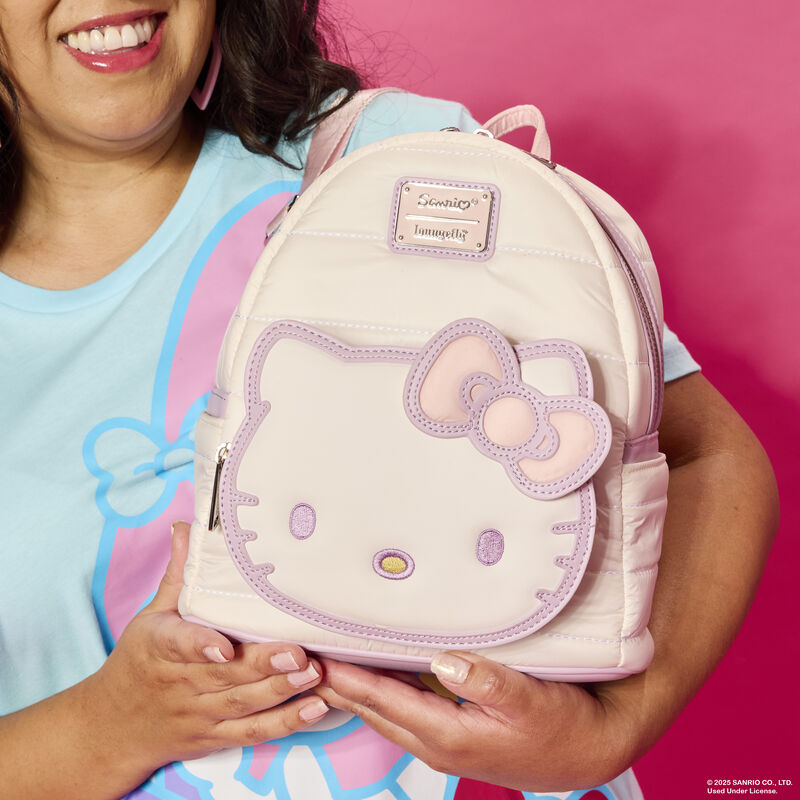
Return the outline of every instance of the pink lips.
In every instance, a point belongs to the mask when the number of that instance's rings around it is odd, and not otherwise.
[[[106,73],[119,73],[131,71],[142,67],[152,62],[159,53],[163,37],[163,28],[167,18],[162,18],[150,41],[141,47],[123,52],[91,53],[85,53],[70,47],[64,42],[64,46],[73,58],[84,67],[97,72]],[[91,24],[74,30],[87,30],[93,27],[101,27],[111,25],[121,25],[151,16],[152,13],[133,12],[133,13],[115,15],[92,20]]]

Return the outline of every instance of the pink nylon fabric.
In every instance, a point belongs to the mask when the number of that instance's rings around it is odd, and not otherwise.
[[[420,389],[420,406],[431,419],[438,421],[465,421],[469,416],[458,401],[461,382],[469,373],[480,372],[487,373],[498,380],[502,380],[502,369],[496,355],[485,340],[475,336],[462,336],[446,346],[431,367]],[[474,399],[478,387],[473,387],[472,395]]]
[[[490,440],[501,446],[508,447],[514,447],[522,444],[530,438],[534,431],[536,423],[536,416],[529,404],[517,398],[507,397],[493,402],[485,411],[483,422],[484,431]]]
[[[559,448],[551,458],[545,460],[523,459],[518,464],[529,479],[538,482],[548,482],[569,473],[576,468],[589,456],[595,445],[594,430],[589,420],[581,414],[568,411],[562,411],[549,414],[549,420],[558,433],[559,439]]]

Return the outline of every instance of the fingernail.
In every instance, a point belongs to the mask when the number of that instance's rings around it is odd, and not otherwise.
[[[318,698],[304,706],[299,712],[299,716],[306,721],[311,721],[320,718],[328,711],[328,707],[323,700]]]
[[[203,653],[208,660],[218,663],[227,663],[229,659],[225,657],[219,647],[213,646],[208,646],[203,649]]]
[[[270,659],[271,665],[277,670],[284,672],[292,672],[299,669],[299,665],[293,655],[290,651],[285,651],[273,655]]]
[[[170,527],[170,532],[171,538],[174,534],[175,522],[173,522]]]
[[[470,662],[453,655],[445,653],[438,653],[433,658],[431,664],[431,669],[436,676],[441,680],[454,684],[460,684],[464,683],[472,666]]]
[[[293,672],[288,674],[287,679],[290,684],[295,687],[300,687],[316,679],[319,675],[313,664],[309,664],[305,669],[299,672]]]

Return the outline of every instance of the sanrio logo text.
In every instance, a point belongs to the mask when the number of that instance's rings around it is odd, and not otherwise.
[[[477,198],[469,199],[459,199],[458,197],[450,198],[438,198],[427,193],[424,193],[419,196],[418,203],[418,208],[440,208],[453,210],[462,213],[478,203]]]

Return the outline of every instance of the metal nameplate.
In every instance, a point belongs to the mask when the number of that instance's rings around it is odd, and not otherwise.
[[[389,238],[390,245],[395,251],[480,260],[488,259],[493,254],[499,196],[499,191],[495,185],[411,178],[402,178],[396,183]]]

